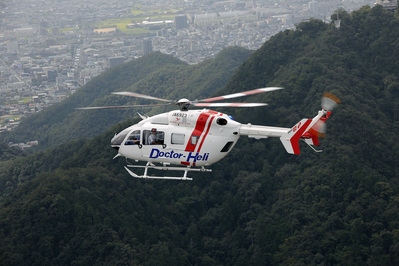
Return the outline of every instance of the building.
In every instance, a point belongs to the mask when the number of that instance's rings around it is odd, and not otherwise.
[[[55,70],[49,70],[47,71],[48,81],[53,82],[55,82],[58,75],[57,70],[53,69]]]
[[[314,1],[312,1],[308,3],[309,11],[312,14],[318,14],[319,12],[319,7],[318,2],[313,0]]]
[[[391,10],[396,10],[398,6],[397,0],[377,0],[376,3],[377,4],[378,4],[382,5],[384,9]]]
[[[206,26],[219,25],[232,24],[240,22],[243,23],[256,21],[257,19],[257,14],[253,12],[239,11],[227,11],[223,12],[213,13],[199,14],[194,16],[194,22],[196,26]]]
[[[18,28],[13,30],[13,33],[14,37],[19,38],[29,37],[33,37],[33,36],[37,35],[37,30],[31,27],[26,27],[28,28]]]
[[[185,15],[180,15],[175,17],[175,29],[178,30],[185,28],[188,26],[187,20],[187,16]]]
[[[144,56],[145,55],[152,52],[153,50],[152,44],[152,40],[150,39],[144,39],[142,43],[142,48]]]

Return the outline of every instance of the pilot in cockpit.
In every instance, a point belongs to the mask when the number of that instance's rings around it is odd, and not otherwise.
[[[157,132],[155,128],[154,127],[151,131],[151,133],[148,138],[148,144],[151,145],[159,144],[157,136]]]

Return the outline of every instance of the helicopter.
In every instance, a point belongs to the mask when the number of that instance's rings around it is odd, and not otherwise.
[[[221,96],[193,101],[183,98],[177,101],[169,100],[132,92],[123,91],[111,93],[117,95],[135,97],[164,102],[163,104],[131,105],[77,108],[86,109],[130,108],[160,106],[175,104],[181,109],[158,114],[151,117],[138,113],[142,120],[138,123],[130,126],[115,135],[111,140],[111,146],[118,152],[114,159],[121,156],[126,158],[127,164],[124,168],[132,177],[154,179],[193,180],[186,175],[191,171],[212,172],[209,166],[224,158],[234,147],[240,136],[246,136],[250,138],[261,139],[272,137],[278,137],[289,154],[300,154],[299,139],[303,141],[317,153],[323,150],[317,150],[312,146],[319,146],[319,137],[325,137],[325,122],[330,115],[332,110],[340,101],[337,97],[329,93],[324,93],[322,100],[322,108],[313,119],[304,118],[290,128],[244,124],[237,122],[229,115],[208,109],[212,107],[256,107],[268,105],[265,103],[213,103],[217,101],[284,89],[280,87],[267,87]],[[183,176],[158,176],[149,174],[149,169],[161,170],[184,171]],[[140,175],[133,172],[131,168],[144,168],[144,173]],[[128,159],[138,162],[145,161],[146,165],[141,165],[129,163]],[[189,110],[190,106],[204,107],[203,109]]]

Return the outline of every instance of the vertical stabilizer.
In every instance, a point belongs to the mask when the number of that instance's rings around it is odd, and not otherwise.
[[[287,152],[291,154],[300,154],[299,145],[299,140],[306,131],[311,123],[313,119],[303,119],[299,122],[293,127],[285,134],[280,137],[280,139],[284,146]]]

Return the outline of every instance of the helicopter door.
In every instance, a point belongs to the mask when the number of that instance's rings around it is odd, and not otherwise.
[[[166,147],[165,138],[165,132],[157,129],[153,128],[149,130],[143,130],[143,136],[142,143],[143,143],[141,151],[142,157],[147,158],[153,158],[157,157],[158,152],[162,150]]]
[[[141,139],[141,131],[139,130],[132,130],[127,136],[123,143],[123,148],[122,146],[123,153],[121,154],[126,154],[130,157],[127,158],[132,158],[137,159],[141,158],[141,146],[142,148]]]

